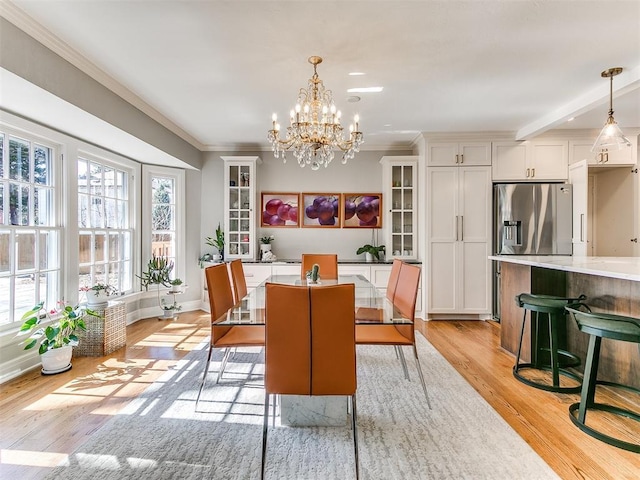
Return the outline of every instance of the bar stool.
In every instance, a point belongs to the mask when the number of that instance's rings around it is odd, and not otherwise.
[[[586,296],[582,295],[578,298],[566,298],[556,296],[522,293],[516,296],[516,302],[524,311],[516,362],[513,368],[513,374],[516,379],[530,386],[544,390],[561,393],[578,393],[581,388],[581,377],[563,367],[580,366],[580,358],[570,352],[559,348],[559,331],[562,319],[566,313],[564,306],[585,300]],[[531,363],[520,363],[520,358],[527,315],[527,311],[531,311]],[[551,372],[552,376],[552,385],[528,378],[522,375],[519,370],[533,369]],[[540,346],[540,323],[539,314],[546,314],[548,319],[549,339],[549,347]],[[567,377],[580,383],[575,386],[560,386],[560,375]],[[544,358],[546,354],[550,355],[548,361]]]
[[[640,389],[618,383],[597,380],[597,375],[602,338],[631,342],[640,344],[640,319],[611,314],[586,312],[578,310],[585,305],[573,305],[565,307],[567,311],[571,312],[580,330],[590,335],[585,367],[584,378],[581,393],[580,402],[570,405],[569,410],[571,420],[579,429],[591,436],[611,445],[640,454],[640,444],[627,442],[605,434],[591,427],[586,425],[587,411],[602,411],[621,416],[640,422],[640,414],[627,409],[607,404],[595,402],[595,395],[596,385],[603,385],[620,388],[640,394]]]

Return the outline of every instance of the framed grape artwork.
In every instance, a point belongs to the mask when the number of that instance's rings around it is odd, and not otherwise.
[[[299,193],[261,192],[261,227],[299,227],[300,223],[299,213]]]
[[[340,205],[341,195],[338,193],[302,193],[302,206],[304,209],[302,215],[302,227],[312,227],[335,228],[340,227],[341,203]]]
[[[343,204],[342,221],[342,228],[382,228],[382,214],[383,210],[381,193],[344,193],[342,197]]]

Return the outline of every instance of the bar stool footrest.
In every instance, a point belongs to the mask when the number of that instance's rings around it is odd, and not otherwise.
[[[518,370],[530,369],[541,370],[551,372],[553,368],[545,366],[537,366],[530,363],[521,363],[513,366],[513,374],[516,379],[529,386],[547,391],[559,393],[579,393],[582,388],[582,378],[578,375],[562,368],[558,368],[558,373],[563,376],[580,382],[578,385],[569,387],[563,387],[559,385],[551,385],[534,381],[521,375]]]
[[[628,442],[622,440],[605,434],[587,425],[579,420],[577,413],[580,407],[580,402],[569,405],[569,411],[571,420],[578,428],[587,434],[599,440],[622,449],[636,453],[640,453],[640,444]],[[587,413],[590,411],[602,411],[621,416],[640,422],[640,415],[636,413],[626,409],[606,404],[594,402],[587,407]],[[626,387],[618,384],[611,384],[607,382],[611,386]],[[633,390],[637,391],[637,389],[631,388]]]

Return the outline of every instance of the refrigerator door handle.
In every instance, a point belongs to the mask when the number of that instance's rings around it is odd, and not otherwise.
[[[584,240],[584,213],[580,214],[580,241],[583,242]]]
[[[460,230],[461,232],[461,241],[464,241],[464,215],[460,216],[461,224]]]
[[[455,241],[458,241],[459,239],[458,219],[458,218],[457,214],[455,217],[455,224],[456,236]]]

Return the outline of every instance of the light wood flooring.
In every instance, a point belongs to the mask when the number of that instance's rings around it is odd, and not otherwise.
[[[175,321],[142,320],[127,328],[127,347],[104,357],[73,358],[73,369],[60,375],[44,376],[34,370],[0,386],[0,478],[25,480],[40,478],[90,437],[95,431],[124,405],[139,394],[166,370],[199,344],[209,335],[209,315],[202,312],[187,312]],[[511,373],[514,357],[499,347],[499,326],[493,322],[465,321],[419,322],[419,330],[493,407],[541,456],[563,479],[640,479],[640,455],[609,446],[582,433],[572,424],[568,416],[568,405],[579,399],[577,394],[561,395],[530,388],[515,380]],[[640,428],[632,425],[633,430],[620,431],[629,438],[640,439]],[[640,411],[638,398],[625,397],[624,401],[634,403],[635,410]]]

